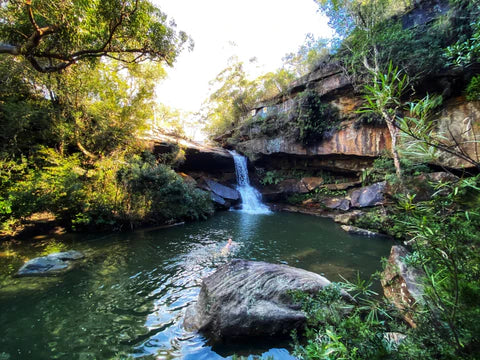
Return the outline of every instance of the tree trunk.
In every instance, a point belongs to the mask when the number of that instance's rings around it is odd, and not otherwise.
[[[394,125],[393,121],[389,119],[385,119],[391,138],[392,146],[392,153],[397,177],[400,181],[402,178],[402,174],[400,162],[397,147],[398,128]]]

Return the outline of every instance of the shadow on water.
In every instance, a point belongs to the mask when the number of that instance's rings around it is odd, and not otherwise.
[[[43,250],[20,245],[8,250],[16,256],[0,257],[0,271],[2,275],[0,289],[0,359],[124,359],[129,357],[147,359],[221,359],[234,354],[266,354],[278,359],[291,359],[283,341],[267,344],[261,341],[237,346],[216,345],[213,350],[202,336],[184,331],[182,327],[183,314],[187,306],[195,302],[200,289],[201,279],[232,258],[241,258],[287,264],[323,274],[333,281],[341,280],[340,275],[352,279],[358,270],[363,278],[380,269],[380,257],[388,255],[391,244],[388,240],[353,236],[344,232],[332,221],[296,214],[253,215],[239,212],[224,212],[207,221],[174,228],[112,235],[85,241],[79,236],[66,241],[66,248],[84,251],[88,258],[71,272],[61,277],[49,278],[15,278],[11,276],[26,258],[40,256]],[[230,236],[236,244],[230,251],[223,250]]]

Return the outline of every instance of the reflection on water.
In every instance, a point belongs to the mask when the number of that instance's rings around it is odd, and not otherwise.
[[[66,248],[85,251],[87,258],[78,268],[60,278],[15,278],[11,276],[25,259],[40,255],[45,249],[41,247],[15,245],[1,251],[16,255],[0,257],[0,353],[0,358],[19,359],[123,359],[127,358],[158,359],[222,359],[233,354],[266,354],[278,359],[291,359],[283,344],[252,344],[238,348],[216,346],[213,350],[202,336],[184,331],[181,326],[185,307],[195,301],[200,289],[201,278],[211,273],[220,265],[235,257],[288,264],[323,274],[332,280],[340,280],[340,275],[353,280],[358,270],[364,278],[380,268],[380,257],[387,255],[391,245],[387,240],[353,236],[341,231],[337,225],[328,220],[295,214],[254,215],[238,212],[226,212],[207,221],[169,229],[120,234],[85,241],[84,236],[66,240]],[[222,252],[230,236],[238,244],[226,252]]]

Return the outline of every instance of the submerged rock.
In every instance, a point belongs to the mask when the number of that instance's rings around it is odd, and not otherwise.
[[[341,228],[345,231],[351,234],[372,237],[388,237],[387,235],[372,231],[365,229],[364,229],[349,225],[341,225]]]
[[[404,319],[413,327],[417,326],[413,320],[413,312],[422,300],[423,288],[421,284],[421,277],[425,275],[423,271],[409,266],[405,263],[404,258],[410,253],[404,246],[393,246],[388,261],[382,274],[381,283],[384,290],[385,297],[391,301],[403,314]]]
[[[84,256],[82,252],[72,250],[70,251],[50,254],[46,256],[31,259],[20,268],[16,275],[21,277],[34,276],[48,276],[62,274],[72,269],[73,265],[72,261],[82,259]]]
[[[244,339],[249,337],[287,335],[291,330],[300,328],[306,323],[306,315],[293,301],[289,291],[299,290],[311,293],[316,293],[330,284],[329,280],[317,274],[290,266],[243,260],[234,260],[222,266],[213,274],[203,279],[202,287],[196,304],[190,306],[185,316],[184,327],[188,330],[197,330],[206,335],[213,341]]]

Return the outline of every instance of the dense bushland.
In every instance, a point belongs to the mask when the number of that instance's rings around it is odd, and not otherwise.
[[[213,212],[210,201],[204,193],[186,184],[171,168],[175,157],[166,157],[156,160],[144,149],[140,139],[143,133],[152,126],[154,111],[163,115],[162,124],[168,124],[172,114],[164,107],[158,109],[154,97],[154,86],[165,76],[164,65],[173,63],[188,37],[167,23],[167,17],[147,1],[125,2],[113,0],[100,3],[88,3],[76,1],[69,5],[62,1],[54,3],[40,1],[23,3],[7,2],[0,11],[5,20],[0,27],[0,42],[12,44],[0,50],[0,219],[2,231],[9,233],[25,219],[37,212],[51,212],[66,228],[74,230],[97,229],[129,229],[142,224],[162,224],[176,220],[204,218]],[[16,35],[33,31],[36,35],[38,26],[53,26],[50,31],[37,34],[42,42],[22,45],[23,39]],[[51,22],[71,16],[77,19],[81,14],[84,23],[59,29]],[[105,45],[102,51],[96,52],[98,45]],[[17,46],[19,51],[4,51]],[[142,62],[148,57],[152,62]],[[48,54],[44,48],[50,46]]]
[[[435,164],[439,154],[446,153],[465,161],[478,172],[479,160],[464,150],[465,143],[435,132],[435,109],[441,102],[441,97],[428,95],[419,100],[410,101],[416,84],[427,77],[455,67],[469,74],[478,60],[478,17],[480,6],[478,1],[450,1],[450,11],[428,24],[404,30],[395,19],[389,18],[395,11],[389,1],[362,1],[318,1],[326,12],[340,16],[332,20],[343,40],[336,55],[365,96],[365,106],[361,111],[382,118],[392,129],[391,134],[400,140],[394,160],[386,156],[376,160],[373,168],[365,170],[362,177],[364,183],[388,180],[394,203],[381,211],[372,211],[357,220],[357,225],[387,232],[406,242],[411,252],[404,260],[408,266],[421,269],[424,274],[421,278],[422,296],[413,313],[413,319],[417,326],[412,329],[403,322],[398,311],[370,291],[365,281],[359,280],[357,284],[346,283],[335,285],[327,292],[312,298],[304,294],[295,296],[310,317],[305,337],[295,342],[296,355],[304,359],[477,359],[480,352],[479,331],[480,313],[478,309],[480,258],[479,246],[480,230],[480,176],[466,173],[460,178],[450,177],[441,182],[431,182],[421,174],[429,171],[426,162]],[[468,100],[477,100],[477,76],[473,76],[465,90]],[[351,292],[357,299],[357,305],[345,305],[340,296],[340,288]],[[340,20],[342,16],[353,21],[355,27],[348,27]]]

